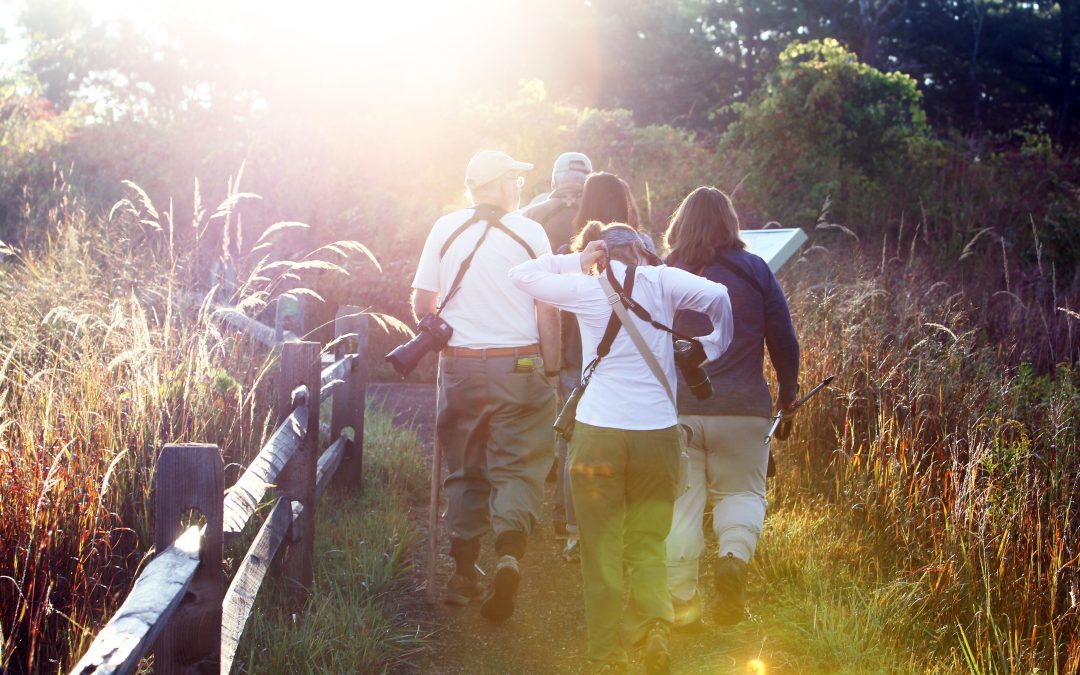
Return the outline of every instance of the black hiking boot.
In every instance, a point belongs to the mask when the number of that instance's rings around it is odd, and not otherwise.
[[[516,593],[520,582],[520,571],[517,558],[511,555],[503,555],[496,565],[492,581],[480,609],[481,615],[486,619],[493,622],[502,622],[509,618],[514,610]]]
[[[748,564],[729,553],[716,563],[714,582],[717,593],[717,597],[713,612],[714,618],[717,624],[727,626],[737,624],[745,618],[745,588]]]

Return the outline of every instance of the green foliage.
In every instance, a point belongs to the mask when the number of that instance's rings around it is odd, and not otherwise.
[[[81,105],[58,113],[51,102],[41,94],[41,87],[35,80],[22,78],[16,82],[0,85],[0,240],[10,240],[17,237],[25,243],[29,238],[29,226],[37,213],[47,211],[61,201],[67,191],[52,189],[64,183],[62,176],[58,176],[56,169],[58,162],[63,166],[62,151],[80,125]]]
[[[901,73],[884,73],[863,63],[833,39],[792,44],[781,54],[779,65],[749,104],[737,106],[740,118],[731,126],[721,142],[721,151],[732,156],[748,177],[743,207],[749,206],[758,220],[778,220],[795,224],[813,222],[826,198],[831,198],[835,216],[844,219],[851,213],[866,217],[876,212],[875,205],[904,193],[916,178],[924,151],[932,142],[921,103],[922,97],[913,79]]]

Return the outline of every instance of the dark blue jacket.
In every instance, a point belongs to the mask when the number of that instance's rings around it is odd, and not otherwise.
[[[749,252],[734,249],[718,252],[717,257],[743,271],[743,277],[717,262],[710,263],[702,270],[689,270],[727,286],[732,307],[734,332],[730,347],[716,360],[705,365],[715,392],[711,398],[703,401],[696,399],[679,376],[678,409],[681,414],[754,416],[771,417],[773,408],[771,396],[763,372],[765,345],[779,380],[778,402],[784,404],[794,401],[797,393],[800,350],[785,297],[776,279],[763,259]],[[699,313],[686,311],[678,315],[675,328],[678,332],[693,336],[706,335],[713,330],[707,318]]]

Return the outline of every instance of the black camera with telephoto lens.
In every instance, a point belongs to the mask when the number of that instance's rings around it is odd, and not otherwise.
[[[707,358],[703,347],[698,340],[677,339],[673,341],[675,363],[692,393],[698,400],[705,400],[711,398],[713,394],[713,389],[708,376],[702,367]]]
[[[408,342],[395,348],[385,358],[394,368],[396,372],[404,378],[416,368],[422,358],[431,351],[437,352],[446,347],[453,333],[453,329],[445,320],[434,314],[428,314],[419,321],[416,336]]]

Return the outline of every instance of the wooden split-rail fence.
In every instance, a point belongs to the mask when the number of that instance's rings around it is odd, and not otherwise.
[[[360,491],[363,469],[363,438],[366,391],[367,318],[358,307],[342,307],[335,320],[335,332],[339,339],[332,363],[324,368],[319,343],[301,341],[278,325],[277,330],[234,312],[220,312],[226,323],[262,343],[280,349],[280,366],[274,385],[278,426],[232,487],[225,489],[223,460],[217,446],[204,444],[170,444],[161,449],[155,477],[155,555],[137,577],[127,598],[71,671],[72,675],[136,672],[142,659],[152,651],[155,673],[229,673],[259,590],[268,573],[284,577],[287,601],[299,609],[312,587],[314,521],[319,498],[333,481],[336,489]],[[272,488],[276,499],[227,586],[223,566],[224,546],[243,532]],[[320,407],[327,398],[332,398],[328,446],[319,453]],[[201,525],[181,526],[195,511],[201,516]]]

